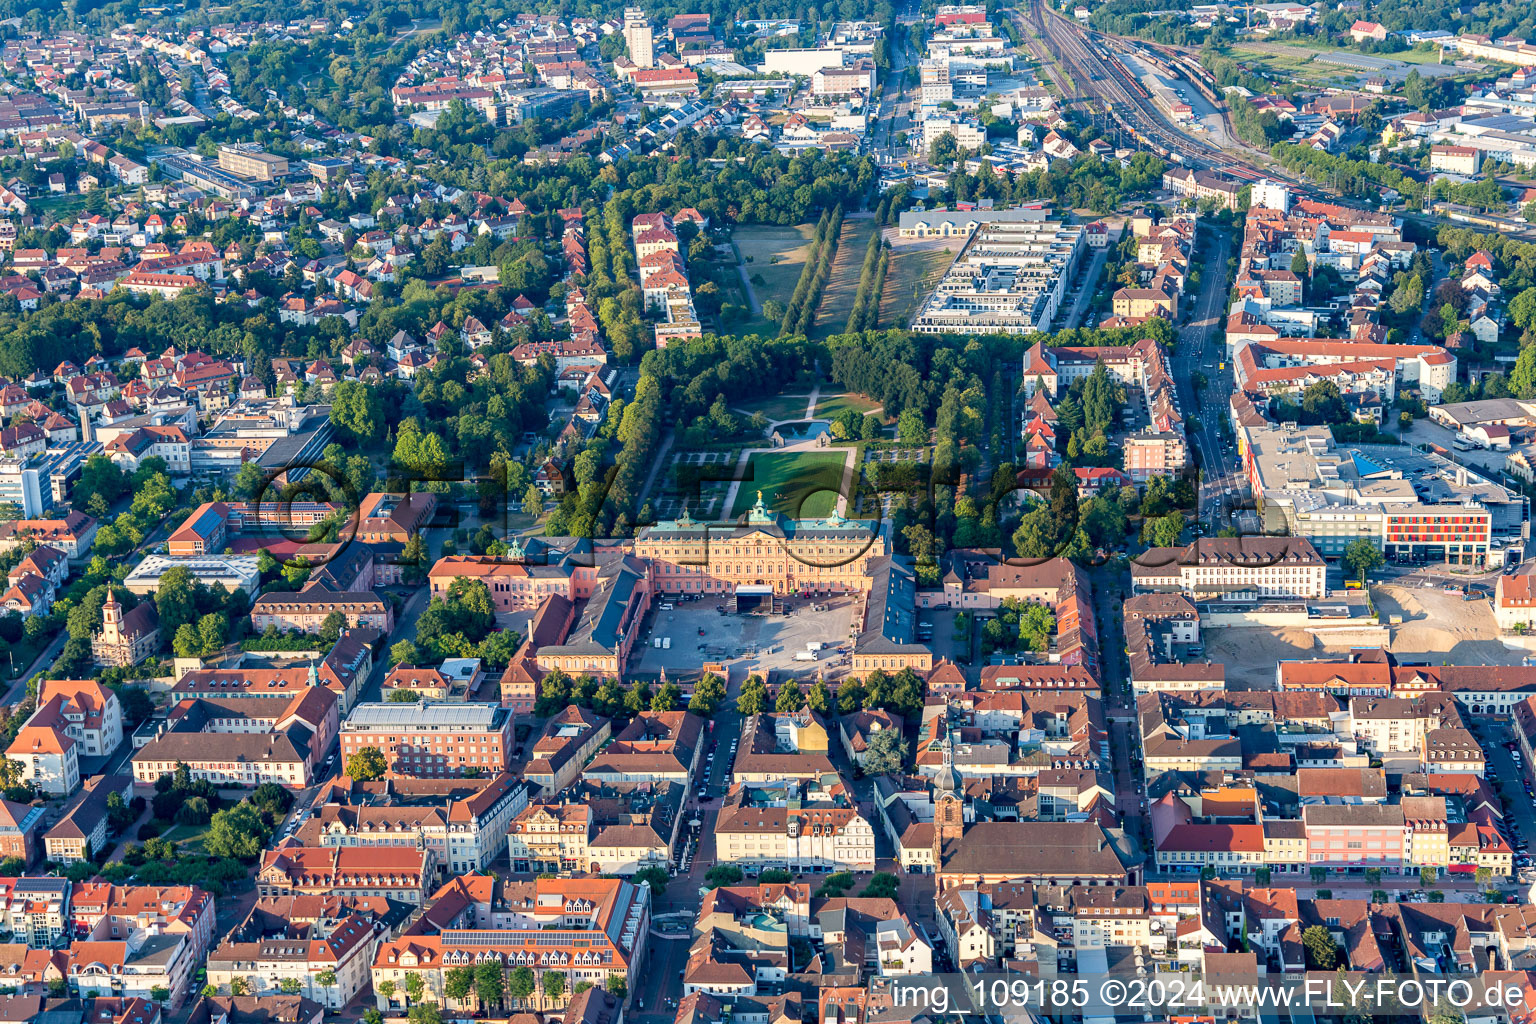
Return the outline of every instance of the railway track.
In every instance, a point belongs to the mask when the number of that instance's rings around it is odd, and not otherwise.
[[[1044,40],[1065,65],[1081,89],[1101,100],[1111,115],[1139,142],[1161,155],[1193,167],[1206,167],[1223,159],[1219,151],[1187,136],[1168,125],[1134,75],[1111,53],[1089,41],[1079,29],[1041,3],[1033,2],[1022,9],[1011,9],[1009,13],[1021,30],[1033,33]]]

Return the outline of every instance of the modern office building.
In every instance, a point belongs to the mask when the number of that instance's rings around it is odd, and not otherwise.
[[[393,773],[411,776],[462,776],[466,770],[478,769],[489,774],[507,769],[512,746],[513,713],[508,709],[489,704],[377,702],[356,705],[341,726],[341,752],[343,759],[366,747],[378,748],[390,762]]]

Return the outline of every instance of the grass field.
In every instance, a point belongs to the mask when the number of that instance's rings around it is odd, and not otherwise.
[[[1427,51],[1409,50],[1393,53],[1376,53],[1363,55],[1384,60],[1397,61],[1408,64],[1431,65],[1439,63],[1437,52],[1433,48]],[[1358,54],[1362,51],[1342,47],[1321,46],[1301,40],[1277,40],[1269,45],[1285,46],[1309,53],[1345,53]]]
[[[837,253],[817,311],[816,325],[812,332],[813,337],[824,338],[844,331],[856,298],[860,275],[870,237],[876,228],[873,217],[845,218],[840,234]]]
[[[847,409],[853,409],[862,414],[867,414],[876,408],[877,404],[860,395],[854,394],[823,394],[818,400],[815,411],[816,419],[831,419]]]
[[[766,505],[786,515],[807,518],[824,517],[835,509],[845,470],[845,452],[830,452],[757,453],[752,456],[728,517],[733,518],[749,510],[754,505],[759,489]]]
[[[1378,73],[1364,68],[1357,69],[1313,60],[1316,56],[1328,54],[1352,54],[1359,55],[1358,51],[1336,47],[1319,46],[1298,41],[1278,41],[1260,46],[1238,46],[1231,50],[1233,56],[1248,63],[1262,66],[1273,74],[1313,83],[1353,82]],[[1410,50],[1393,54],[1371,54],[1366,56],[1410,65],[1431,66],[1438,64],[1435,54]],[[1394,72],[1389,70],[1382,73],[1391,78]],[[1401,68],[1395,74],[1402,75]]]
[[[921,299],[935,284],[953,259],[953,251],[946,252],[947,245],[910,246],[893,247],[889,263],[880,308],[879,326],[885,328],[906,326]],[[953,240],[950,245],[959,245],[958,240]]]
[[[801,394],[783,394],[770,396],[756,401],[739,403],[734,407],[750,415],[760,411],[771,421],[791,420],[804,418],[809,392]]]
[[[756,225],[738,228],[732,237],[745,262],[749,278],[753,279],[755,293],[760,302],[776,299],[787,306],[802,270],[816,226],[813,222],[794,226]],[[755,283],[759,277],[763,284]]]
[[[208,829],[207,825],[190,826],[186,825],[176,825],[162,834],[163,838],[180,846],[189,852],[202,852],[204,837]]]

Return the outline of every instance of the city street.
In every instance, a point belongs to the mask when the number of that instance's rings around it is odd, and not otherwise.
[[[1231,367],[1224,371],[1216,369],[1226,359],[1221,350],[1221,326],[1225,323],[1226,267],[1232,240],[1224,229],[1208,237],[1210,245],[1203,268],[1201,291],[1195,300],[1194,311],[1179,334],[1172,362],[1186,419],[1197,419],[1199,429],[1189,432],[1203,476],[1199,490],[1198,518],[1204,522],[1209,515],[1212,532],[1221,526],[1225,507],[1235,503],[1226,497],[1228,491],[1240,495],[1242,483],[1240,466],[1235,456],[1225,451],[1219,426],[1227,413],[1232,387]],[[1209,383],[1197,392],[1193,382],[1195,372],[1203,373]]]

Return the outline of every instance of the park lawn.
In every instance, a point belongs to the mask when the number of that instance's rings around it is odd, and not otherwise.
[[[835,394],[829,395],[824,393],[818,400],[815,410],[815,416],[819,419],[833,419],[845,410],[852,409],[865,416],[876,408],[878,404],[858,394]]]
[[[908,324],[920,301],[935,286],[945,270],[953,260],[955,254],[944,247],[895,246],[892,250],[880,305],[879,326],[883,328],[904,328]]]
[[[784,394],[774,395],[755,401],[740,402],[734,407],[750,415],[761,411],[770,421],[804,419],[809,392],[800,394]]]
[[[1360,51],[1346,47],[1326,46],[1295,39],[1274,40],[1272,45],[1281,45],[1312,53],[1347,53],[1410,64],[1428,65],[1440,63],[1436,50],[1421,52],[1411,49],[1396,53],[1379,53],[1365,54]]]
[[[198,825],[194,826],[177,824],[161,835],[168,841],[175,843],[186,852],[203,853],[203,841],[208,829],[208,825]]]
[[[766,506],[788,516],[800,518],[819,518],[830,514],[835,508],[845,474],[845,452],[756,453],[751,457],[729,516],[734,518],[751,509],[761,491]]]
[[[873,217],[845,218],[840,232],[838,250],[816,314],[816,323],[811,333],[815,338],[823,338],[844,332],[856,298],[860,276],[869,240],[875,229]]]
[[[761,304],[774,298],[787,307],[790,301],[807,257],[816,226],[813,222],[792,226],[754,225],[738,228],[733,232],[733,240],[740,252],[749,278],[754,280],[754,293]],[[755,283],[759,277],[763,284]]]
[[[744,312],[741,317],[728,322],[719,320],[719,334],[735,336],[757,335],[765,337],[776,337],[781,325],[760,316],[753,316],[748,312]],[[723,268],[719,284],[723,294],[721,301],[738,305],[744,310],[749,312],[751,305],[737,269],[738,264],[732,262],[728,268]]]

